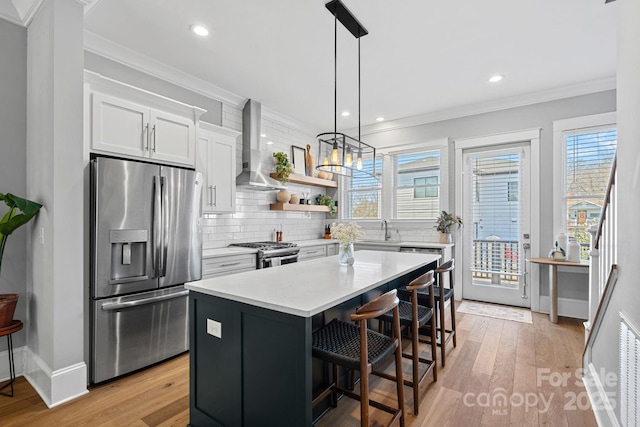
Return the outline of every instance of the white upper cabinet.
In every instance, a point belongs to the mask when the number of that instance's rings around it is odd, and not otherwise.
[[[198,118],[205,110],[176,101],[99,75],[85,70],[85,79],[89,93],[90,143],[91,151],[152,160],[157,162],[195,167],[196,159],[196,143]]]
[[[198,152],[196,166],[196,170],[202,171],[204,182],[202,202],[203,212],[210,213],[232,213],[236,211],[236,187],[235,183],[236,175],[236,141],[240,134],[239,132],[206,123],[201,122],[198,139]]]

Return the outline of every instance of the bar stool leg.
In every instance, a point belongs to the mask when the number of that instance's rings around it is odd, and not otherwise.
[[[10,369],[10,378],[9,382],[0,387],[0,390],[2,390],[9,386],[11,391],[10,394],[4,393],[0,393],[1,394],[9,397],[13,397],[14,395],[15,370],[12,340],[12,334],[8,334],[7,337],[8,349]]]

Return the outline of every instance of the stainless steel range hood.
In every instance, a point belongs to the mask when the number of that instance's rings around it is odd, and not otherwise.
[[[242,163],[243,171],[236,177],[236,184],[240,189],[260,191],[268,191],[285,189],[286,187],[278,181],[268,176],[268,173],[263,173],[262,169],[262,153],[259,149],[261,126],[261,103],[249,99],[243,108]]]

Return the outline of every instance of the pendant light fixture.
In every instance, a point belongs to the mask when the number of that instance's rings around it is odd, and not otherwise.
[[[333,0],[325,4],[334,17],[334,131],[318,134],[318,164],[315,169],[345,176],[353,176],[354,168],[354,155],[355,157],[355,170],[375,176],[376,171],[375,154],[375,148],[361,141],[360,101],[360,38],[369,33],[340,0]],[[358,41],[358,139],[337,131],[337,42],[338,20]]]

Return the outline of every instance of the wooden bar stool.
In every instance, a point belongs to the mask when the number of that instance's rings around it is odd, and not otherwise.
[[[410,293],[410,302],[400,301],[398,306],[401,328],[410,327],[411,333],[412,350],[410,354],[402,352],[402,356],[412,360],[412,381],[404,380],[403,384],[413,388],[414,416],[419,414],[419,389],[430,371],[433,371],[433,380],[437,382],[436,343],[435,326],[433,313],[434,295],[432,291],[434,280],[434,272],[430,271],[415,279],[406,286],[406,290]],[[418,345],[419,339],[419,329],[429,323],[431,350],[431,360],[419,357]],[[427,292],[430,299],[430,307],[418,305],[418,291]],[[393,318],[392,312],[388,312],[377,319],[384,322],[391,322]],[[420,376],[420,362],[427,366]],[[394,380],[396,378],[383,373],[384,378]]]
[[[369,373],[380,375],[376,370],[383,367],[388,359],[395,355],[396,378],[402,378],[400,330],[397,293],[395,289],[382,295],[357,309],[350,319],[358,325],[336,319],[312,334],[312,353],[314,357],[321,359],[333,365],[333,382],[312,401],[314,406],[329,395],[333,395],[332,407],[337,407],[338,393],[359,401],[361,406],[361,426],[369,426],[369,405],[394,415],[388,426],[400,421],[400,426],[404,427],[405,418],[403,384],[396,380],[398,408],[393,408],[369,398]],[[338,386],[338,365],[351,369],[360,371],[360,395]],[[393,310],[392,337],[367,329],[367,320],[376,318],[389,310]]]
[[[439,324],[437,328],[439,335],[439,339],[437,343],[441,350],[442,367],[445,367],[446,351],[446,345],[453,338],[453,347],[457,346],[456,337],[455,304],[454,293],[454,278],[455,260],[452,259],[442,264],[435,270],[438,278],[438,286],[433,286],[433,292],[436,302],[434,307],[436,312],[436,317],[439,317]],[[451,319],[451,329],[446,328],[444,308],[446,301],[450,301]],[[430,305],[429,295],[424,293],[424,291],[418,291],[419,297],[419,304]],[[444,279],[448,272],[449,287],[444,287]]]

